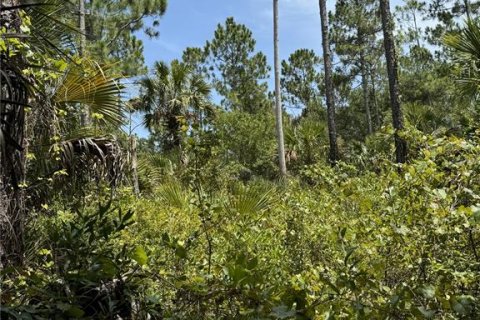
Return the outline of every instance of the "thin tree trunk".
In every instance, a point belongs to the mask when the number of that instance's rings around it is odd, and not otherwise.
[[[86,45],[86,33],[85,12],[85,0],[78,0],[79,2],[79,23],[80,41],[79,48],[80,48],[79,52],[82,57],[85,55]]]
[[[130,139],[130,149],[132,176],[133,182],[133,186],[134,194],[137,196],[141,195],[140,194],[138,175],[137,151],[137,141],[135,136],[131,134]]]
[[[137,142],[136,137],[133,133],[132,123],[132,110],[130,110],[129,115],[129,141],[128,156],[127,160],[131,167],[133,188],[134,194],[138,197],[140,193],[139,187],[138,172],[137,149]]]
[[[286,176],[287,172],[285,156],[284,137],[283,133],[282,110],[281,100],[280,81],[280,64],[278,42],[279,44],[278,11],[278,0],[273,0],[274,22],[274,62],[275,84],[275,104],[276,126],[277,139],[278,147],[279,165],[281,174],[283,177]]]
[[[79,0],[79,31],[80,35],[79,52],[80,57],[85,57],[86,51],[86,38],[85,7],[85,0]],[[90,115],[86,106],[81,105],[81,109],[80,122],[81,126],[90,126],[91,122]]]
[[[325,80],[328,126],[328,130],[330,146],[329,155],[329,162],[333,165],[338,161],[339,157],[337,142],[335,119],[335,108],[334,95],[333,76],[331,54],[329,42],[329,37],[328,22],[326,4],[326,0],[319,0],[320,13],[322,37],[325,79]]]
[[[390,100],[392,111],[393,126],[395,130],[395,135],[396,159],[397,163],[405,163],[407,158],[407,143],[400,135],[400,131],[404,129],[403,118],[403,114],[401,108],[399,96],[398,71],[398,67],[396,58],[395,47],[393,36],[393,21],[391,16],[389,0],[380,0],[380,8],[384,38],[385,56],[386,56],[390,96]]]
[[[363,95],[363,102],[366,113],[368,131],[368,135],[373,133],[373,129],[371,113],[369,101],[368,78],[367,80],[366,64],[363,50],[362,48],[362,52],[360,54],[360,60],[361,76]]]
[[[25,180],[25,141],[24,137],[25,127],[25,116],[24,107],[28,101],[28,91],[23,80],[14,70],[21,70],[24,63],[23,57],[18,55],[12,58],[2,55],[0,59],[1,72],[0,77],[0,204],[0,268],[10,265],[21,263],[23,259],[24,247],[23,241],[25,216],[24,192],[21,185]],[[15,34],[21,33],[21,19],[17,10],[1,10],[1,6],[14,6],[19,4],[19,0],[1,0],[0,5],[0,28],[6,27],[8,32]]]
[[[471,20],[471,8],[469,0],[464,0],[465,11],[467,16],[467,19],[470,20]]]
[[[378,106],[376,89],[375,78],[375,74],[376,70],[373,66],[371,69],[370,67],[370,78],[372,89],[372,99],[375,117],[375,124],[376,128],[382,127],[381,126],[381,118]]]
[[[415,35],[418,49],[419,47],[420,49],[420,34],[419,29],[417,24],[416,9],[416,8],[412,10],[413,22],[414,20]]]

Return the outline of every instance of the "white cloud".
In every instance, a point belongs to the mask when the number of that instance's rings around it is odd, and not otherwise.
[[[154,42],[155,43],[161,48],[171,53],[177,54],[181,54],[183,51],[183,49],[178,46],[175,42],[168,41],[164,36],[163,38],[155,39]]]

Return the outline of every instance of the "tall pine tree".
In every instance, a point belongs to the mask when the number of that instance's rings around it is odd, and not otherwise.
[[[330,146],[329,153],[329,161],[333,166],[339,159],[339,154],[337,142],[337,137],[335,119],[335,109],[333,77],[332,58],[330,46],[330,40],[328,18],[326,4],[326,0],[319,0],[321,27],[322,38],[325,81],[325,85],[327,109],[327,115],[329,139]]]
[[[389,0],[380,0],[380,9],[384,39],[385,54],[387,63],[387,68],[392,116],[393,126],[395,130],[394,139],[395,137],[396,157],[397,163],[405,163],[407,159],[407,142],[400,134],[404,127],[404,122],[403,115],[400,103],[400,99],[398,77],[398,67],[393,32],[394,28],[390,8]]]
[[[285,159],[285,147],[284,142],[283,123],[282,116],[283,112],[282,105],[281,89],[280,76],[280,63],[278,43],[279,43],[279,30],[278,26],[279,22],[278,13],[278,0],[273,0],[273,9],[274,31],[274,61],[275,83],[275,105],[276,127],[278,149],[278,153],[280,170],[282,176],[286,176],[287,172],[286,164]]]
[[[377,39],[377,35],[381,30],[381,23],[379,18],[376,13],[379,10],[375,0],[341,0],[336,3],[336,8],[335,13],[332,17],[332,39],[335,46],[335,51],[349,74],[349,79],[360,79],[362,90],[363,110],[366,116],[367,132],[372,134],[374,127],[372,107],[373,104],[370,97],[369,80],[371,73],[376,70],[375,65],[379,59],[380,51]],[[379,116],[375,111],[375,117]]]
[[[127,76],[134,76],[147,72],[144,65],[143,42],[138,38],[137,33],[143,31],[148,37],[155,37],[159,35],[158,29],[160,17],[165,13],[167,6],[167,0],[78,0],[81,8],[82,1],[85,8],[85,30],[86,44],[80,39],[80,51],[86,50],[91,57],[99,60],[106,64],[111,64],[117,72]],[[76,12],[80,11],[80,18],[83,14],[77,7]],[[147,21],[152,21],[148,25]]]
[[[268,66],[266,56],[260,52],[256,52],[256,42],[251,31],[244,25],[238,23],[231,17],[226,20],[225,24],[219,24],[215,32],[213,40],[207,43],[204,49],[208,57],[207,62],[210,71],[210,76],[214,87],[218,93],[224,97],[222,104],[225,108],[245,111],[251,113],[263,111],[269,107],[270,103],[267,97],[268,86],[265,81],[269,76],[270,67]]]

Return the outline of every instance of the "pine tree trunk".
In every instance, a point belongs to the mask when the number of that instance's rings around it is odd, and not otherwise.
[[[375,127],[377,128],[381,127],[381,117],[378,105],[377,98],[376,87],[375,80],[376,70],[374,67],[370,68],[370,77],[371,87],[372,93],[371,91],[372,96],[371,96],[373,104],[374,111],[375,117]]]
[[[273,0],[274,22],[274,59],[275,87],[275,106],[276,124],[276,128],[278,148],[279,163],[280,171],[282,176],[286,176],[287,172],[285,156],[284,138],[283,131],[282,112],[280,84],[280,64],[278,42],[279,44],[278,11],[278,0]]]
[[[366,65],[363,50],[360,54],[360,59],[361,77],[363,96],[363,100],[364,108],[366,112],[367,125],[368,129],[368,134],[372,134],[373,133],[373,129],[371,111],[369,101],[368,79],[367,78]]]
[[[137,142],[136,137],[132,135],[130,138],[130,155],[132,174],[133,184],[134,194],[138,197],[140,193],[138,175],[137,152]]]
[[[23,69],[24,61],[22,56],[9,57],[3,53],[0,58],[1,71],[0,78],[0,186],[0,267],[21,263],[23,259],[24,246],[23,241],[23,234],[25,218],[24,193],[21,186],[25,181],[25,151],[24,144],[25,118],[24,107],[28,101],[27,89],[24,82],[15,71]],[[0,28],[6,27],[8,33],[16,34],[20,33],[21,20],[17,10],[1,10],[2,6],[8,7],[18,5],[19,0],[2,0],[0,4]]]
[[[380,0],[380,7],[384,40],[385,53],[387,64],[387,68],[389,84],[390,98],[392,113],[393,126],[395,130],[395,135],[396,159],[397,163],[405,163],[407,158],[407,142],[399,135],[401,130],[404,128],[403,120],[403,116],[400,103],[399,95],[398,72],[398,68],[395,50],[395,46],[393,36],[393,21],[391,16],[389,0]]]
[[[332,61],[330,48],[327,12],[326,5],[326,0],[319,0],[321,24],[322,38],[325,78],[326,98],[327,108],[328,130],[330,147],[329,154],[329,161],[333,166],[339,159],[339,154],[338,150],[335,120],[334,88],[333,83]]]
[[[421,47],[420,44],[420,34],[419,29],[417,24],[416,9],[413,9],[412,15],[413,17],[415,32],[415,36],[418,49],[419,48]]]

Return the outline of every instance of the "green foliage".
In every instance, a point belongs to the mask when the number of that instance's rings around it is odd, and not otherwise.
[[[346,66],[353,67],[352,74],[359,74],[360,64],[376,65],[378,57],[381,54],[379,48],[381,46],[377,39],[377,35],[381,29],[380,17],[375,12],[378,8],[377,4],[373,1],[369,0],[357,1],[350,1],[345,0],[337,2],[335,12],[332,16],[332,23],[334,27],[332,31],[332,36],[335,46],[335,50],[339,57]],[[369,19],[365,19],[368,15]]]
[[[465,17],[468,19],[477,16],[480,10],[480,2],[476,1],[443,0],[436,0],[428,4],[426,8],[423,8],[425,12],[424,13],[428,18],[437,22],[432,26],[425,27],[426,37],[429,43],[435,45],[440,45],[444,35],[452,31],[460,29],[460,17]]]
[[[141,267],[147,264],[148,258],[143,248],[139,246],[135,248],[126,244],[122,245],[119,241],[121,234],[132,225],[133,212],[113,208],[108,204],[90,213],[60,211],[52,217],[40,217],[29,231],[31,254],[27,265],[22,269],[6,269],[2,271],[2,300],[0,314],[8,319],[64,319],[109,318],[115,316],[127,317],[131,314],[135,299],[142,285],[144,276]]]
[[[326,159],[327,149],[327,127],[324,114],[315,114],[310,109],[310,113],[306,113],[290,125],[286,127],[285,136],[285,140],[287,152],[287,160],[292,171],[301,168],[305,165],[309,165],[317,162],[321,162]]]
[[[103,123],[107,123],[116,126],[122,125],[124,120],[123,108],[119,98],[122,94],[123,86],[118,83],[118,79],[113,78],[105,74],[107,70],[103,69],[94,63],[86,61],[82,63],[82,70],[77,66],[73,66],[66,72],[53,96],[53,101],[61,107],[70,104],[80,103],[86,105],[94,118]],[[92,64],[91,68],[88,64]]]
[[[244,180],[248,180],[254,175],[274,176],[277,170],[273,160],[276,159],[276,148],[274,120],[273,113],[267,111],[253,115],[242,111],[233,111],[219,114],[216,123],[216,127],[220,150],[218,150],[218,154],[227,166],[235,170],[237,179]]]
[[[267,64],[267,58],[262,52],[255,52],[256,41],[251,31],[244,25],[236,23],[233,17],[228,17],[224,25],[218,24],[214,37],[212,41],[207,43],[204,50],[208,53],[207,63],[211,68],[210,76],[215,89],[224,97],[223,104],[226,108],[245,111],[250,113],[261,112],[269,105],[266,95],[268,88],[266,82],[260,82],[268,78],[270,68]]]
[[[322,77],[319,71],[321,60],[315,53],[313,50],[300,49],[291,54],[287,61],[282,61],[282,80],[281,78],[282,87],[285,92],[285,96],[284,98],[291,107],[296,108],[312,108],[319,107],[320,93],[320,88],[322,85]]]
[[[153,133],[158,132],[162,134],[161,141],[161,149],[165,151],[171,151],[181,146],[186,132],[188,131],[189,127],[195,125],[201,127],[208,123],[208,119],[212,117],[214,110],[208,99],[210,94],[210,87],[200,75],[193,73],[191,68],[186,64],[174,59],[170,66],[162,62],[156,62],[154,69],[154,76],[142,78],[139,82],[141,89],[141,95],[134,103],[136,109],[145,112],[144,121],[145,126]]]
[[[117,80],[111,76],[104,74],[104,70],[95,62],[78,59],[71,56],[72,44],[69,37],[72,27],[65,22],[62,14],[68,11],[68,4],[64,1],[49,0],[44,3],[23,3],[19,5],[26,10],[2,10],[2,14],[19,19],[15,22],[2,19],[1,63],[2,85],[1,108],[2,120],[0,147],[3,168],[9,168],[3,161],[5,145],[13,160],[9,161],[20,174],[8,188],[12,190],[29,190],[28,197],[22,195],[21,203],[28,203],[30,208],[39,206],[53,194],[58,194],[60,184],[56,184],[57,189],[51,193],[54,180],[59,177],[65,178],[67,162],[70,168],[79,169],[69,161],[60,161],[85,156],[97,156],[98,161],[93,166],[107,163],[104,158],[115,158],[114,152],[108,152],[116,148],[112,140],[98,139],[93,144],[92,136],[78,135],[73,139],[72,134],[79,124],[72,116],[76,115],[82,104],[88,105],[94,118],[96,129],[110,125],[121,126],[123,118],[119,97],[122,92]],[[19,224],[18,230],[23,230],[23,220],[26,214],[22,212],[13,214],[18,217],[6,224]],[[11,79],[17,79],[13,82],[23,93],[12,97]],[[14,170],[7,169],[10,173],[1,175],[2,190],[7,175],[13,174]],[[15,205],[16,209],[22,211],[22,205]],[[18,237],[22,238],[21,231],[17,231]],[[76,172],[71,177],[83,175]],[[13,141],[15,151],[10,150]],[[9,30],[3,27],[4,23],[9,26]],[[11,206],[3,203],[1,208]],[[22,239],[16,242],[21,246]],[[100,135],[97,130],[93,135]],[[13,103],[14,107],[6,106]]]
[[[141,153],[138,163],[138,167],[139,181],[141,189],[144,190],[151,191],[163,181],[171,179],[176,173],[176,168],[175,161],[169,158],[173,157],[168,157],[158,153]]]
[[[141,307],[130,311],[140,316],[140,312],[178,319],[254,319],[321,319],[325,318],[394,319],[412,318],[471,319],[479,312],[479,229],[480,171],[476,162],[480,152],[480,136],[478,132],[469,139],[426,135],[418,131],[408,131],[413,160],[399,169],[380,154],[375,162],[359,166],[343,163],[334,168],[320,163],[304,167],[297,179],[274,185],[260,180],[207,192],[195,183],[189,189],[176,182],[163,182],[149,198],[134,199],[124,191],[120,192],[121,206],[135,210],[136,223],[125,228],[117,226],[128,225],[127,219],[113,213],[62,214],[39,223],[45,232],[36,233],[35,240],[44,239],[53,257],[59,257],[50,268],[41,267],[39,272],[55,279],[71,268],[78,277],[68,278],[70,290],[83,277],[90,279],[89,270],[105,257],[117,267],[111,269],[109,263],[101,264],[93,279],[115,279],[133,269],[140,278],[133,276],[125,283],[130,301]],[[73,290],[68,302],[82,310],[82,301]],[[49,300],[49,308],[64,308],[64,300]],[[392,135],[380,132],[369,139],[381,140]],[[37,312],[47,312],[43,307],[48,304],[44,298],[38,308]],[[18,310],[10,300],[6,313]],[[379,149],[380,144],[372,142],[368,145]],[[7,281],[7,288],[20,286]],[[32,275],[24,286],[31,287]],[[48,263],[50,259],[44,258],[37,263]],[[390,137],[387,147],[394,148]]]
[[[478,98],[479,76],[478,66],[480,57],[480,26],[478,20],[467,20],[465,28],[461,30],[458,34],[450,34],[446,36],[444,40],[447,46],[454,50],[455,59],[461,70],[460,80],[458,80],[464,93],[473,98]]]
[[[411,146],[418,149],[416,159],[399,171],[388,161],[379,162],[371,167],[379,172],[364,169],[359,173],[353,165],[341,164],[336,168],[324,165],[308,166],[303,172],[300,181],[291,180],[285,188],[277,187],[274,193],[257,181],[246,187],[234,188],[230,194],[216,193],[209,196],[181,191],[175,186],[160,187],[158,196],[150,200],[142,199],[135,206],[141,221],[129,232],[128,239],[152,251],[149,257],[162,267],[162,273],[175,287],[161,286],[157,288],[166,315],[175,315],[179,318],[292,318],[356,317],[366,319],[435,317],[440,319],[471,318],[478,312],[478,245],[479,241],[478,210],[480,172],[476,163],[480,150],[478,137],[467,140],[454,137],[435,137],[412,132]],[[186,193],[191,200],[178,205],[176,199],[184,199]],[[162,250],[155,246],[158,242],[163,243]]]
[[[128,0],[92,0],[86,2],[86,9],[88,13],[86,21],[87,25],[86,35],[88,41],[87,50],[94,57],[105,64],[114,65],[117,72],[125,76],[133,76],[141,74],[145,72],[143,52],[143,42],[139,38],[137,33],[142,32],[150,37],[158,37],[159,33],[158,29],[160,17],[164,14],[167,8],[167,0],[138,0],[134,1]],[[147,23],[147,17],[151,22],[150,26]]]

